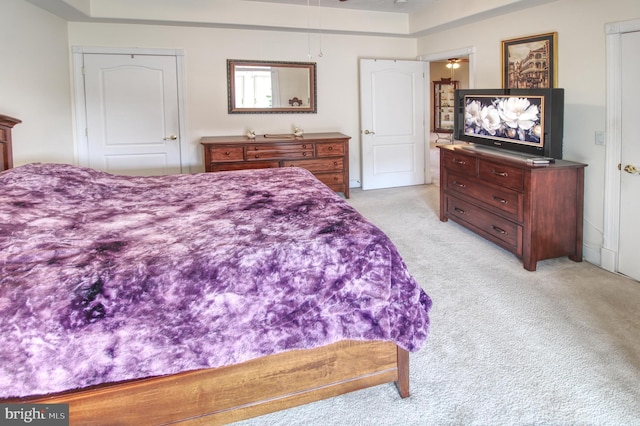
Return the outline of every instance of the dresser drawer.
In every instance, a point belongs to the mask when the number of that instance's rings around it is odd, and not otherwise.
[[[301,167],[307,169],[313,173],[324,172],[336,171],[340,171],[344,170],[344,158],[340,157],[340,158],[327,159],[307,160],[301,160],[283,161],[283,167]]]
[[[479,160],[479,177],[487,182],[521,191],[524,187],[524,169],[483,160]]]
[[[272,144],[249,145],[247,147],[246,160],[251,161],[266,159],[306,158],[304,157],[312,158],[314,154],[314,148],[313,143],[303,143],[299,144],[282,144],[278,145]]]
[[[344,179],[344,175],[341,171],[336,173],[320,173],[314,174],[318,179],[327,185],[331,187],[333,185],[344,185],[345,183]]]
[[[242,161],[244,158],[244,152],[243,147],[239,146],[221,146],[219,147],[213,147],[209,148],[212,161],[222,162],[231,161]]]
[[[472,177],[454,173],[447,174],[446,190],[452,192],[472,198],[481,203],[486,204],[487,208],[492,209],[509,218],[518,221],[522,221],[523,217],[522,212],[523,211],[522,194],[514,190],[502,187],[495,187],[477,179]]]
[[[522,254],[521,242],[522,234],[522,227],[508,220],[494,214],[484,209],[455,197],[448,195],[445,198],[447,215],[451,218],[466,222],[478,231],[482,232],[486,236],[502,246],[519,255]]]
[[[279,167],[279,161],[252,161],[254,162],[231,163],[227,163],[213,164],[211,167],[211,171],[215,172],[226,171],[231,171],[249,169],[271,168],[275,168]]]
[[[473,157],[460,154],[456,152],[443,151],[442,165],[448,169],[451,170],[468,175],[477,176],[477,159]]]
[[[317,143],[316,148],[317,156],[320,157],[335,156],[339,156],[344,155],[345,151],[344,146],[345,148],[345,143]]]

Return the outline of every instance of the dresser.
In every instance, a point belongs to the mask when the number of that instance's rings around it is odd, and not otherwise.
[[[469,149],[460,145],[440,146],[440,220],[444,222],[450,219],[509,251],[521,258],[525,269],[535,272],[538,260],[566,256],[577,262],[582,261],[583,228],[584,176],[585,164],[561,160],[545,165],[532,165],[514,155],[496,153],[479,149]],[[473,256],[471,252],[460,255]]]
[[[310,171],[321,181],[335,191],[344,193],[345,197],[349,199],[349,165],[348,146],[350,137],[340,133],[314,133],[296,137],[285,135],[257,135],[254,140],[244,136],[226,136],[204,137],[199,140],[204,147],[204,165],[207,172],[225,171],[247,169],[285,167],[301,167]]]

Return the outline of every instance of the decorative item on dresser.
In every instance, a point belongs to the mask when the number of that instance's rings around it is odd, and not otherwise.
[[[311,133],[298,137],[293,134],[267,135],[256,136],[255,140],[244,136],[227,136],[205,137],[201,138],[201,143],[204,147],[204,163],[206,172],[213,172],[248,169],[287,167],[301,167],[310,171],[321,181],[335,191],[344,193],[345,197],[349,199],[349,165],[348,146],[350,137],[340,133]]]
[[[455,145],[440,146],[440,220],[444,222],[450,219],[486,238],[521,258],[525,269],[535,272],[538,260],[566,256],[577,262],[582,260],[584,164],[561,160],[553,160],[539,164],[518,155],[477,149],[469,149],[465,146]]]
[[[12,128],[17,124],[21,123],[21,120],[5,115],[0,114],[0,171],[6,170],[13,167],[12,148]]]

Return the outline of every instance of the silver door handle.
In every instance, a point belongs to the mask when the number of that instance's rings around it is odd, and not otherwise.
[[[177,136],[175,135],[171,135],[168,137],[163,138],[163,140],[176,140],[177,138]]]
[[[367,135],[371,134],[375,134],[375,132],[367,130],[364,130],[364,134]]]

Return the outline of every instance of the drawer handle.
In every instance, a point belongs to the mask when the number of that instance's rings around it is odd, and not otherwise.
[[[335,175],[333,179],[335,180],[333,181],[337,181],[340,179],[336,176]]]
[[[335,165],[333,166],[335,166],[339,165],[338,164],[337,160],[336,162],[335,160],[333,164]]]
[[[306,149],[307,147],[306,143],[305,145],[304,143],[302,146],[303,149]]]
[[[259,150],[259,148],[260,147],[256,146],[255,145],[254,150],[258,151],[256,150]]]
[[[465,165],[466,163],[467,162],[463,160],[459,160],[455,158],[452,161],[453,163],[461,165]]]
[[[454,207],[454,211],[460,214],[466,214],[466,213],[463,209],[456,207]]]
[[[302,154],[303,156],[307,156],[307,152],[303,152]]]
[[[229,156],[231,154],[228,150],[227,152],[226,150],[225,155]]]
[[[333,150],[333,146],[329,146],[331,147],[328,147],[328,151],[332,151]]]
[[[492,226],[494,230],[495,231],[501,234],[505,235],[508,233],[503,229],[501,228],[494,225]]]
[[[258,154],[256,154],[255,157],[256,159],[260,158]]]
[[[458,182],[459,181],[453,181],[453,183],[452,184],[461,188],[466,188],[466,185]]]
[[[499,203],[504,204],[508,204],[508,201],[502,198],[497,196],[493,196],[492,198]]]
[[[499,172],[494,169],[492,169],[492,173],[495,175],[502,177],[508,177],[508,173],[506,172]]]

